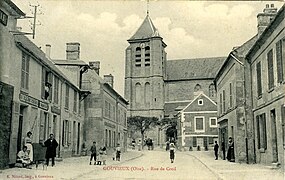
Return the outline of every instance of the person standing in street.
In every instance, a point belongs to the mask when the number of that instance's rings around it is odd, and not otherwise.
[[[214,148],[215,156],[215,160],[218,160],[218,152],[219,146],[216,140],[215,143]]]
[[[170,143],[170,148],[169,146],[170,154],[170,158],[172,164],[174,162],[175,154],[176,147],[175,147],[174,143]]]
[[[232,137],[229,137],[228,149],[227,156],[228,161],[233,162],[235,162],[234,149],[234,143]]]
[[[91,166],[92,162],[93,157],[94,159],[94,165],[96,165],[96,159],[97,161],[96,156],[96,152],[97,154],[96,147],[96,143],[94,140],[93,144],[90,149],[91,152],[90,163],[89,163]]]
[[[121,155],[121,148],[119,143],[118,142],[116,149],[116,160],[119,161],[120,161]]]
[[[58,145],[58,142],[54,139],[54,135],[52,134],[51,133],[49,139],[48,139],[44,142],[44,146],[47,147],[46,152],[46,163],[47,167],[49,164],[49,160],[51,157],[52,161],[52,166],[56,165],[55,164],[55,160],[54,162],[56,154],[56,149]]]
[[[33,161],[33,153],[32,138],[32,132],[29,131],[27,134],[27,138],[26,136],[24,140],[24,144],[27,148],[27,153],[29,154],[29,158],[32,163]]]

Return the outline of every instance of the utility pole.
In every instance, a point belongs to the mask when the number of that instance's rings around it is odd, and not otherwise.
[[[31,25],[31,28],[32,32],[27,32],[13,31],[9,31],[14,35],[32,35],[33,39],[35,39],[36,29],[36,25],[42,25],[41,24],[40,22],[37,24],[37,15],[42,14],[44,14],[40,12],[39,14],[38,8],[41,6],[38,4],[35,5],[29,4],[30,7],[33,7],[33,11],[32,12],[33,16],[26,16],[20,17],[16,17],[16,19],[33,19],[33,22],[30,21]]]

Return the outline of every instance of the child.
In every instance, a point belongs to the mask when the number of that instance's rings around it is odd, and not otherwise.
[[[101,147],[100,146],[99,153],[97,161],[97,165],[101,165],[102,161],[103,152],[103,148]]]
[[[91,153],[90,162],[90,166],[92,164],[92,160],[94,156],[94,165],[96,165],[96,143],[94,140],[93,144],[90,149]]]
[[[172,164],[174,162],[175,152],[175,147],[174,143],[170,143],[170,148],[169,146],[170,154],[170,158]]]
[[[27,151],[27,146],[23,146],[23,150],[19,151],[17,155],[17,162],[18,162],[22,163],[23,167],[25,167],[29,169],[31,169],[31,167],[29,166],[31,163],[31,159],[30,161],[29,155]]]
[[[119,142],[116,149],[116,160],[119,161],[120,161],[121,150]]]
[[[102,150],[102,157],[101,161],[103,162],[103,165],[106,165],[107,154],[106,147],[103,147]]]

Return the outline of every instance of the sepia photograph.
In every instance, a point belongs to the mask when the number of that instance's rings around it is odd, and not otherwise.
[[[285,0],[270,1],[152,0],[0,0],[0,179],[7,180],[64,180],[131,179],[148,180],[283,180],[285,175],[285,18]]]

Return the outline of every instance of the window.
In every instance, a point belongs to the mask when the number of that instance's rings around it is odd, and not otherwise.
[[[139,47],[136,48],[135,57],[135,66],[137,67],[141,67],[141,48]]]
[[[59,89],[59,78],[55,76],[54,77],[54,103],[58,104]]]
[[[267,142],[266,125],[266,120],[265,113],[262,114],[257,116],[256,118],[257,124],[256,122],[257,128],[257,137],[258,149],[262,149],[266,150],[267,148]]]
[[[208,143],[210,144],[214,144],[214,138],[212,137],[208,137]]]
[[[22,62],[21,77],[21,88],[28,90],[29,86],[29,66],[30,56],[29,56],[23,52],[22,53]]]
[[[193,137],[193,147],[197,147],[197,138],[195,137]]]
[[[256,66],[256,70],[257,72],[256,76],[257,80],[257,93],[258,97],[261,97],[262,95],[262,81],[261,76],[262,78],[261,73],[261,62],[258,62]]]
[[[267,54],[268,70],[268,86],[269,90],[273,88],[274,86],[274,76],[273,61],[273,50],[271,49]]]
[[[220,114],[222,114],[223,113],[222,108],[222,94],[220,94],[220,104],[219,102],[220,106]]]
[[[68,109],[69,107],[69,87],[66,83],[66,87],[65,98],[65,108]]]
[[[209,90],[209,97],[212,98],[216,97],[215,85],[212,83],[211,85],[210,83]]]
[[[48,113],[44,112],[45,111],[40,111],[40,132],[39,141],[40,143],[45,141],[46,140],[48,136],[49,124],[49,117]]]
[[[62,145],[64,146],[68,146],[70,143],[70,137],[71,133],[70,128],[71,130],[70,125],[68,120],[64,120],[63,122],[62,141]]]
[[[231,108],[233,104],[233,103],[232,100],[233,102],[232,95],[232,83],[230,83],[229,86],[229,107]]]
[[[217,126],[217,118],[215,117],[210,117],[209,119],[210,127],[212,127],[216,128]]]
[[[111,105],[106,99],[105,102],[105,113],[104,114],[106,118],[111,118]]]
[[[74,90],[74,109],[73,107],[74,112],[77,112],[77,101],[78,103],[77,96],[77,91]]]
[[[198,105],[203,105],[203,99],[199,99],[198,101]]]
[[[148,106],[150,105],[150,99],[151,101],[150,92],[150,84],[151,83],[147,82],[145,84],[144,97],[145,95],[144,101],[145,99],[145,105]]]
[[[151,47],[147,46],[145,48],[145,66],[150,66],[150,48]]]
[[[0,11],[0,22],[5,26],[7,26],[8,16],[8,15],[1,10]]]
[[[283,51],[282,53],[283,48],[282,46],[282,42],[281,40],[277,42],[276,45],[276,53],[277,69],[277,81],[278,83],[282,83],[284,81],[284,77],[283,72],[284,74],[283,70],[284,72],[283,67],[284,59],[283,59],[284,57],[282,56],[283,54],[282,55]]]
[[[200,117],[195,117],[194,119],[195,123],[194,121],[195,129],[194,127],[195,131],[196,132],[205,132],[205,130],[204,117],[202,116]]]
[[[46,70],[43,66],[42,69],[42,97],[43,99],[52,101],[52,84],[53,76],[51,72]]]
[[[136,94],[135,98],[136,96],[135,100],[136,104],[138,104],[139,105],[142,98],[141,95],[141,84],[140,83],[136,83],[135,88],[135,96]]]

